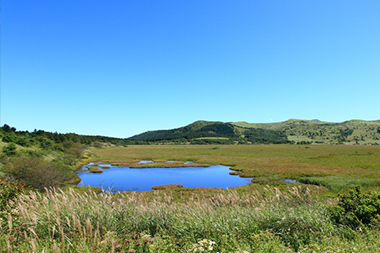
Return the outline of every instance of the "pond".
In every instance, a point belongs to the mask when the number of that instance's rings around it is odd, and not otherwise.
[[[103,168],[103,173],[89,173],[85,166],[77,173],[82,180],[77,186],[94,186],[102,188],[106,190],[110,189],[120,191],[151,191],[153,186],[172,184],[180,184],[184,187],[207,187],[224,188],[240,186],[251,183],[250,178],[242,178],[238,176],[229,175],[230,170],[229,167],[218,165],[207,167],[190,167],[168,168],[141,168],[137,169],[126,167],[119,167],[111,165],[109,169]]]

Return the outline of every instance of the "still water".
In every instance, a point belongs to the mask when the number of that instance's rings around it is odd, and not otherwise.
[[[121,191],[148,191],[152,190],[152,186],[172,184],[181,184],[185,187],[207,187],[224,188],[240,186],[251,183],[250,179],[229,175],[229,167],[218,165],[207,167],[191,167],[169,168],[152,168],[134,169],[127,167],[122,167],[112,166],[108,169],[103,169],[103,173],[89,173],[84,166],[83,171],[79,171],[78,174],[82,181],[78,186],[96,186],[107,190],[109,189]]]

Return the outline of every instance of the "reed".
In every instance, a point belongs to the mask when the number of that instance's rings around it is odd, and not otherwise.
[[[242,252],[242,249],[252,253],[257,249],[267,251],[272,248],[274,252],[291,252],[313,243],[321,245],[319,237],[331,237],[338,231],[332,224],[326,212],[326,206],[317,196],[318,187],[294,186],[285,191],[275,188],[267,187],[261,192],[240,193],[234,190],[229,190],[213,194],[194,194],[189,202],[177,202],[170,191],[156,191],[151,198],[142,193],[132,193],[112,194],[105,192],[99,195],[94,192],[86,193],[78,193],[71,189],[65,192],[59,189],[51,188],[43,194],[32,192],[22,195],[13,203],[14,215],[8,217],[8,221],[1,221],[1,235],[0,246],[15,252],[94,252],[143,252],[184,252],[207,245],[203,239],[207,239],[208,247],[212,247],[212,252]],[[312,234],[312,238],[301,239],[307,233]],[[290,233],[293,227],[299,229],[294,235]],[[17,244],[13,239],[17,237]]]

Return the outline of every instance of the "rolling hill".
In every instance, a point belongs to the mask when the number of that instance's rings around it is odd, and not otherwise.
[[[340,144],[380,144],[380,120],[374,121],[352,120],[339,123],[334,123],[315,120],[305,120],[291,119],[283,122],[273,123],[253,123],[241,122],[229,123],[206,121],[197,121],[184,127],[169,130],[151,131],[136,135],[127,139],[137,141],[160,142],[187,142],[204,144],[205,143],[237,143],[241,144],[264,143],[290,143],[309,144],[313,143]]]
[[[303,120],[291,119],[283,122],[275,123],[254,124],[243,122],[232,123],[237,127],[246,129],[253,128],[260,128],[268,130],[272,130],[281,131],[285,133],[289,140],[296,142],[330,143],[333,144],[337,143],[352,144],[380,144],[380,120],[374,121],[352,120],[339,123],[335,123],[311,120]]]
[[[209,143],[224,144],[228,144],[239,143],[243,144],[254,143],[289,143],[286,136],[281,131],[268,129],[252,128],[243,129],[231,123],[204,121],[197,121],[184,127],[163,131],[152,131],[143,133],[129,138],[130,140],[134,140],[156,142],[177,142],[184,143],[189,142],[193,144],[205,144]]]
[[[249,123],[245,122],[225,123],[217,121],[198,121],[183,127],[167,130],[148,131],[128,138],[117,138],[102,136],[94,136],[80,135],[73,133],[63,134],[46,132],[42,130],[32,132],[24,131],[17,131],[13,126],[12,128],[7,125],[0,127],[0,142],[3,146],[7,143],[13,142],[18,145],[26,147],[33,146],[40,146],[44,149],[60,150],[64,149],[63,145],[67,142],[71,142],[85,144],[91,144],[97,146],[101,143],[109,143],[113,145],[158,144],[284,144],[288,143],[303,144],[361,144],[380,145],[380,120],[371,121],[353,120],[337,123],[326,122],[317,120],[305,120],[291,119],[283,122],[271,123]]]

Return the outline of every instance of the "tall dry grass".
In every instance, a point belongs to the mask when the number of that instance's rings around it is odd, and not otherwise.
[[[171,193],[155,192],[154,198],[148,198],[142,193],[130,193],[112,194],[105,192],[99,195],[95,193],[78,194],[72,190],[65,192],[59,189],[47,189],[44,195],[36,192],[20,195],[17,201],[13,203],[14,213],[8,216],[8,221],[2,221],[0,231],[5,243],[0,244],[11,252],[19,251],[36,252],[43,250],[51,252],[120,252],[127,249],[139,252],[148,252],[163,251],[172,248],[179,252],[191,248],[201,239],[208,238],[213,240],[215,250],[253,247],[255,243],[259,244],[260,238],[253,236],[265,233],[272,233],[263,237],[275,236],[271,246],[280,248],[292,247],[290,229],[293,225],[315,234],[332,234],[334,228],[326,213],[325,205],[313,198],[309,187],[298,186],[282,193],[278,188],[268,188],[262,193],[256,192],[240,195],[235,191],[231,190],[219,194],[209,195],[193,195],[187,203],[174,202]]]

